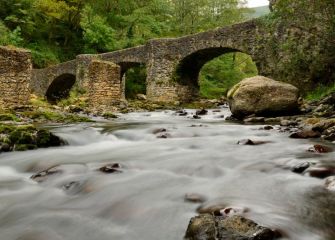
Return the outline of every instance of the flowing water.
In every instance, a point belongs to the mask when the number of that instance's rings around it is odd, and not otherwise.
[[[221,116],[229,114],[227,109],[221,109],[221,112],[210,112],[199,121],[186,116],[179,116],[172,111],[126,114],[116,120],[93,123],[62,126],[49,126],[56,134],[67,140],[68,146],[24,152],[17,152],[0,155],[0,240],[7,240],[112,240],[133,240],[182,239],[191,217],[195,216],[199,204],[186,202],[183,197],[188,193],[197,193],[207,197],[206,205],[219,204],[248,208],[247,216],[262,225],[281,230],[286,236],[282,239],[299,240],[335,240],[335,194],[325,190],[323,180],[293,173],[287,168],[303,161],[334,163],[335,153],[321,155],[305,152],[314,143],[309,140],[296,140],[288,138],[288,133],[281,133],[275,130],[267,131],[258,129],[262,126],[233,124],[225,121]],[[34,174],[56,165],[59,172],[45,177],[38,183],[29,178]],[[109,163],[118,163],[122,165],[122,173],[107,174],[96,170]],[[263,145],[253,146],[236,145],[237,141],[246,138],[271,142]],[[169,138],[164,139],[156,137],[163,133],[153,134],[159,128],[166,128]]]

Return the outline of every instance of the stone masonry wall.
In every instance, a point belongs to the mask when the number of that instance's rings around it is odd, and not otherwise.
[[[29,97],[30,93],[29,87],[29,83],[31,79],[32,70],[32,66],[31,53],[26,50],[8,47],[0,47],[0,108],[11,108],[16,106],[20,106],[28,104]]]
[[[99,111],[107,111],[111,110],[114,106],[120,102],[122,96],[121,77],[121,67],[111,62],[104,61],[98,60],[94,60],[90,63],[88,72],[89,82],[88,89],[89,103],[89,107],[94,110]]]

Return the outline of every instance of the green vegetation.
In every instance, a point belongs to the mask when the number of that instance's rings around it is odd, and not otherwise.
[[[315,1],[297,0],[299,1],[283,0],[277,0],[272,13],[263,19],[264,26],[268,27],[269,37],[267,46],[264,50],[269,57],[276,60],[276,71],[271,75],[276,79],[288,80],[295,84],[306,93],[313,88],[313,93],[308,97],[320,95],[322,91],[333,85],[335,80],[335,1],[331,0]]]
[[[127,100],[128,99],[135,99],[137,94],[146,94],[146,71],[145,66],[139,66],[129,69],[126,73],[126,78],[125,87],[126,91],[125,91]]]
[[[314,90],[307,93],[306,98],[308,100],[319,100],[325,97],[330,94],[335,92],[335,83],[331,84],[333,85],[325,85],[321,84],[314,89]]]
[[[3,121],[12,121],[19,122],[20,120],[17,116],[11,113],[3,113],[1,114],[0,115],[0,122]]]
[[[200,91],[201,97],[206,98],[219,98],[225,95],[229,89],[244,78],[253,76],[257,75],[257,67],[253,62],[250,56],[242,53],[230,53],[217,58],[206,64],[202,69],[200,76]]]

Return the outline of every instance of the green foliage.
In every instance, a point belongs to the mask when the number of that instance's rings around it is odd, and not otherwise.
[[[335,92],[335,83],[330,85],[325,85],[321,84],[311,91],[308,92],[306,96],[306,99],[309,100],[319,100],[328,95],[334,92]]]
[[[84,46],[85,52],[89,52],[91,53],[111,51],[113,50],[115,45],[114,34],[114,29],[107,24],[106,18],[101,16],[94,13],[93,9],[88,5],[83,11],[82,15],[82,19],[80,24],[83,30],[83,39],[85,43]]]
[[[335,1],[331,0],[317,1],[313,1],[299,0],[295,1],[285,0],[277,0],[274,10],[270,15],[263,19],[264,26],[268,28],[269,33],[268,48],[263,50],[268,56],[275,60],[276,68],[276,73],[272,74],[275,79],[287,80],[295,84],[302,90],[308,90],[312,88],[321,89],[320,85],[330,86],[335,80]]]
[[[58,105],[59,106],[64,107],[73,105],[83,108],[87,107],[87,96],[86,98],[84,94],[87,92],[85,90],[75,87],[70,91],[69,96],[67,99],[63,99],[57,103]]]
[[[16,115],[9,113],[2,113],[4,114],[0,114],[0,121],[14,121],[19,122],[20,120]]]
[[[137,67],[132,68],[126,72],[126,80],[125,84],[126,94],[126,98],[131,99],[135,99],[137,94],[146,94],[146,70],[144,66],[139,66]]]
[[[257,68],[253,62],[250,56],[242,53],[229,53],[231,54],[226,54],[213,60],[205,65],[200,73],[200,79],[199,83],[200,87],[200,93],[202,97],[207,98],[218,98],[226,94],[229,89],[234,85],[243,79],[249,77],[257,75]]]

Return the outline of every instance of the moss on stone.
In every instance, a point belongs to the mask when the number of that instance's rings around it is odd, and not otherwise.
[[[84,122],[93,122],[93,120],[92,120],[87,117],[81,116],[74,114],[67,114],[48,110],[42,111],[43,110],[38,110],[36,111],[29,111],[22,113],[25,116],[34,120],[34,121],[41,122],[46,122],[44,121],[51,122],[71,123]]]
[[[0,121],[14,121],[19,122],[20,120],[18,117],[13,114],[9,113],[2,113],[4,114],[0,114]]]
[[[102,115],[102,116],[107,119],[115,119],[119,117],[115,114],[111,112],[107,112]]]
[[[24,151],[37,149],[37,146],[33,144],[17,144],[14,146],[14,150],[17,151]]]

